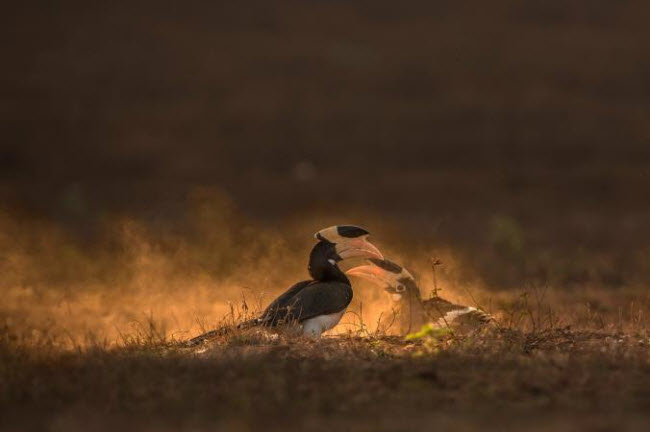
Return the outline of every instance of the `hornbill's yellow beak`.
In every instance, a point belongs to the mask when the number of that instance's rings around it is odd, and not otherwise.
[[[404,268],[388,260],[372,258],[368,260],[368,264],[352,268],[345,273],[349,275],[363,278],[381,286],[388,292],[392,294],[395,300],[399,300],[401,296],[407,289],[407,285],[414,280],[413,276]]]
[[[386,271],[374,265],[363,265],[361,266],[355,267],[347,271],[345,274],[359,277],[382,286],[387,289],[397,286],[397,275]]]

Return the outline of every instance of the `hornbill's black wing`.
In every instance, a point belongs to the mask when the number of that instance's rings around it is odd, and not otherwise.
[[[277,321],[284,318],[287,307],[294,303],[295,301],[294,297],[306,287],[315,281],[311,280],[306,280],[297,283],[292,286],[286,291],[274,300],[264,311],[258,319],[257,323],[262,325],[273,326],[277,325]]]
[[[289,323],[295,321],[301,322],[307,319],[322,315],[326,315],[342,311],[348,306],[352,299],[353,293],[351,286],[340,282],[320,282],[309,280],[296,283],[271,303],[260,317],[242,323],[237,327],[244,328],[260,325],[273,327],[283,323]],[[210,338],[219,334],[224,329],[207,332],[186,342],[186,346],[195,346]]]
[[[237,328],[247,328],[261,325],[272,326],[276,326],[279,319],[286,317],[287,306],[293,304],[295,295],[311,283],[315,281],[307,280],[296,283],[274,300],[264,311],[259,318],[250,319],[239,324]],[[185,346],[195,346],[200,344],[204,341],[227,331],[227,329],[218,329],[204,333],[185,342]]]
[[[293,321],[301,322],[307,319],[322,315],[326,315],[339,312],[345,309],[351,301],[353,296],[353,292],[350,285],[339,282],[321,282],[313,281],[294,295],[286,306],[276,310],[275,321],[277,323],[281,321],[285,323]]]

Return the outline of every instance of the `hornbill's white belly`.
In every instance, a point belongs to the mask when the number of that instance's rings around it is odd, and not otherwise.
[[[311,337],[318,338],[322,335],[322,333],[332,328],[338,324],[345,312],[345,309],[336,313],[326,315],[322,315],[303,321],[303,335]]]

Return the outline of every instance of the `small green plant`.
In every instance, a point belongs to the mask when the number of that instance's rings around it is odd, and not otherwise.
[[[405,338],[408,341],[421,341],[422,345],[421,349],[415,352],[415,356],[421,356],[427,354],[437,354],[440,350],[440,345],[446,341],[450,335],[453,335],[453,330],[448,327],[437,327],[430,323],[422,326],[420,330],[416,332],[408,334]]]
[[[435,339],[437,340],[442,339],[449,335],[454,333],[451,328],[445,327],[437,327],[432,324],[424,324],[419,331],[406,335],[406,340],[416,340]]]

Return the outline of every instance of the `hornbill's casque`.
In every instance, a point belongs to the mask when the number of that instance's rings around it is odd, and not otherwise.
[[[347,271],[346,274],[360,277],[382,285],[391,296],[394,301],[400,303],[400,327],[402,333],[409,333],[420,328],[423,324],[431,322],[438,327],[449,327],[466,330],[476,329],[494,320],[492,316],[476,308],[452,303],[436,295],[428,299],[423,300],[418,286],[414,278],[408,270],[393,262],[386,259],[369,258],[367,265],[358,266]]]
[[[369,232],[362,228],[350,225],[338,225],[318,231],[314,237],[319,241],[310,252],[308,269],[311,279],[302,281],[295,284],[269,304],[262,314],[257,318],[243,322],[237,327],[246,328],[257,326],[276,327],[284,325],[299,325],[303,335],[318,338],[326,331],[334,327],[341,319],[352,299],[353,293],[350,281],[337,264],[344,259],[363,258],[384,259],[379,250],[367,240]],[[188,341],[188,345],[195,345],[217,334],[215,330],[196,337]]]

